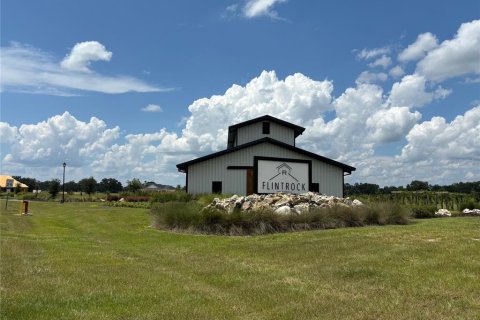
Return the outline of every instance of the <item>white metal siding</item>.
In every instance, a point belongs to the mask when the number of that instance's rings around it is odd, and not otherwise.
[[[290,128],[283,126],[273,122],[269,122],[270,124],[270,134],[263,134],[263,128],[262,121],[243,127],[237,129],[237,138],[235,146],[243,144],[257,140],[262,138],[267,137],[286,143],[292,145],[295,143],[294,130]]]
[[[211,193],[212,181],[222,181],[222,192],[228,194],[246,195],[246,170],[231,170],[227,169],[228,166],[254,166],[254,156],[274,157],[283,158],[308,160],[312,160],[312,183],[319,183],[319,191],[324,194],[337,196],[339,197],[343,196],[343,170],[340,168],[295,152],[266,142],[247,148],[188,166],[188,191],[195,194],[200,193]]]

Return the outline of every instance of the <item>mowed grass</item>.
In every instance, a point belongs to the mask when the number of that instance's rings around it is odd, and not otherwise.
[[[417,220],[407,226],[382,226],[301,232],[249,237],[209,236],[163,232],[152,228],[148,210],[140,209],[104,207],[98,203],[48,203],[30,202],[32,216],[18,216],[18,202],[10,202],[6,212],[1,201],[1,319],[480,319],[480,219],[472,217]]]

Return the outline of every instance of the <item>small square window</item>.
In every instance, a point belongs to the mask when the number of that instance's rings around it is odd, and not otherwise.
[[[222,192],[222,182],[220,181],[212,181],[212,193],[221,194]]]
[[[313,192],[319,193],[319,183],[311,183],[310,186],[310,191]]]
[[[270,123],[268,122],[263,122],[263,129],[262,127],[263,131],[262,129],[263,134],[270,134]]]

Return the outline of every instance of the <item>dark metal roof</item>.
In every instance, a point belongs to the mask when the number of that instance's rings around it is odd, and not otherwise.
[[[294,137],[296,138],[304,132],[305,128],[299,126],[285,121],[268,115],[259,117],[244,122],[229,126],[228,137],[227,148],[231,148],[234,146],[234,142],[237,131],[237,129],[245,126],[253,124],[259,122],[268,121],[273,122],[286,127],[290,128],[294,130]]]
[[[201,162],[220,156],[234,152],[253,146],[263,143],[270,143],[277,146],[299,153],[320,161],[342,168],[344,172],[348,172],[350,174],[351,172],[356,170],[356,168],[350,166],[305,150],[296,147],[279,141],[271,138],[266,137],[235,147],[234,147],[214,153],[192,160],[183,163],[177,164],[178,171],[182,172],[186,172],[188,166],[197,163]]]

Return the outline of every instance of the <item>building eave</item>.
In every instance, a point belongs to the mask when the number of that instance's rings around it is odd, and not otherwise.
[[[186,172],[188,166],[211,159],[247,148],[253,146],[263,143],[270,143],[277,146],[305,155],[312,158],[332,165],[341,168],[345,173],[351,174],[351,172],[356,170],[356,168],[334,160],[325,157],[299,148],[279,141],[268,137],[265,137],[242,145],[230,148],[185,162],[176,165],[179,172]]]

